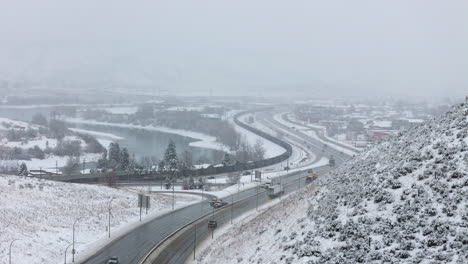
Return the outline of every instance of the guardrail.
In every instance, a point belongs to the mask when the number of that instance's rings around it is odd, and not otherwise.
[[[251,170],[268,166],[279,163],[288,159],[292,154],[292,148],[290,144],[284,141],[266,133],[258,129],[252,127],[240,121],[239,117],[246,114],[256,112],[269,110],[272,108],[263,108],[259,109],[251,110],[240,112],[234,116],[234,122],[241,127],[284,148],[285,152],[277,156],[257,161],[247,162],[245,163],[241,162],[228,166],[214,167],[214,166],[204,169],[193,169],[180,171],[181,176],[187,176],[191,175],[197,177],[232,172],[247,170]],[[113,173],[114,181],[158,181],[165,180],[166,176],[167,175],[156,172],[149,172],[145,173],[128,171],[114,171]],[[96,183],[106,181],[105,177],[105,173],[94,173],[90,174],[68,175],[56,176],[44,176],[41,178],[45,179],[68,182],[83,183]]]

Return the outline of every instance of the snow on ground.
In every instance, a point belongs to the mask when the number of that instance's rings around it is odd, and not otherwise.
[[[46,158],[42,159],[43,160],[33,158],[30,160],[18,160],[18,163],[26,163],[29,170],[37,170],[41,168],[42,170],[46,170],[50,172],[55,172],[56,164],[58,168],[65,166],[69,158],[68,156],[64,156],[46,155]],[[85,161],[86,162],[94,162],[101,158],[103,154],[95,153],[86,153],[80,156],[81,162]]]
[[[75,239],[78,259],[92,252],[102,245],[110,241],[107,237],[108,205],[111,197],[115,198],[112,202],[111,234],[113,238],[119,234],[139,224],[139,210],[137,206],[137,194],[132,192],[100,186],[56,182],[16,176],[0,176],[0,264],[7,264],[9,244],[15,239],[20,239],[13,244],[12,251],[12,263],[24,264],[63,263],[65,249],[72,240],[72,226],[74,221],[79,218],[75,230]],[[163,194],[151,194],[151,206],[148,216],[142,215],[146,222],[172,207],[172,196]],[[198,197],[185,195],[176,197],[178,206],[183,206],[194,201],[199,201]],[[71,248],[66,255],[70,256]]]
[[[352,145],[345,141],[341,141],[329,136],[328,136],[327,132],[326,127],[318,125],[311,123],[307,123],[307,125],[305,126],[299,126],[301,127],[305,130],[310,128],[314,128],[318,129],[322,131],[321,134],[329,140],[334,142],[348,146],[348,147],[353,149],[357,152],[361,151],[363,150]],[[293,114],[290,113],[287,115],[289,119],[294,121],[298,123],[301,123],[302,121],[297,120]]]
[[[68,160],[68,156],[57,156],[50,154],[46,154],[44,159],[37,159],[33,158],[30,160],[15,160],[10,162],[15,162],[19,165],[19,164],[24,162],[27,166],[29,170],[36,170],[40,169],[47,170],[51,172],[55,172],[56,166],[59,168],[65,166]],[[14,141],[9,141],[5,138],[1,139],[0,143],[0,147],[4,146],[9,148],[18,147],[26,150],[35,146],[40,147],[43,151],[47,147],[52,148],[56,147],[58,140],[49,138],[42,136],[35,139],[27,141],[26,143]],[[81,161],[91,162],[96,161],[102,156],[102,154],[90,153],[85,153],[80,156]],[[87,144],[82,140],[75,136],[67,136],[63,139],[72,141],[76,140],[80,141],[82,146],[84,146]],[[104,139],[97,139],[104,147],[107,147],[111,141]],[[0,161],[1,166],[6,161]]]
[[[57,144],[57,140],[55,139],[48,138],[44,136],[41,136],[34,139],[31,139],[26,142],[16,141],[8,141],[6,137],[0,140],[0,146],[10,147],[11,148],[18,147],[23,149],[27,149],[32,148],[36,146],[40,147],[43,151],[47,146],[51,148],[55,148]],[[73,138],[77,140],[79,139],[75,138]]]
[[[25,129],[29,127],[35,128],[38,126],[30,124],[26,122],[15,120],[7,118],[0,117],[0,130],[7,130],[11,128],[21,128]]]
[[[234,123],[233,119],[229,119],[229,122],[234,126],[235,130],[243,136],[249,144],[253,145],[255,144],[257,140],[261,140],[265,149],[265,158],[268,158],[278,156],[285,152],[286,150],[282,147],[253,133],[241,127]]]
[[[442,117],[405,132],[369,149],[328,174],[319,177],[315,184],[290,195],[287,199],[252,219],[238,224],[210,243],[200,254],[196,263],[311,263],[450,263],[463,264],[468,263],[468,169],[468,98],[466,103],[455,107]]]
[[[307,127],[291,123],[281,118],[282,114],[283,113],[279,114],[276,114],[274,117],[275,120],[280,123],[286,126],[290,127],[294,127],[300,131],[300,132],[305,134],[319,141],[328,145],[336,150],[340,151],[347,154],[348,155],[352,156],[356,154],[356,152],[342,147],[335,144],[330,144],[329,142],[325,141],[318,136],[315,131]],[[326,136],[330,141],[333,141],[342,144],[346,144],[346,143],[336,140],[330,137]],[[354,149],[353,145],[348,147],[350,147]],[[325,135],[326,133],[327,132],[323,133]]]
[[[112,114],[133,114],[137,112],[138,111],[138,107],[130,106],[126,107],[112,107],[104,108],[105,111]]]
[[[298,225],[296,217],[302,215],[303,211],[307,210],[307,202],[297,203],[297,198],[306,195],[308,190],[316,187],[312,185],[296,192],[292,199],[290,194],[284,196],[282,200],[276,199],[266,204],[259,207],[258,211],[253,210],[237,218],[235,218],[232,225],[228,224],[222,226],[215,231],[214,240],[207,239],[200,244],[197,250],[198,254],[195,261],[191,258],[187,259],[186,264],[208,263],[213,264],[244,263],[284,263],[278,261],[275,254],[277,249],[273,247],[278,239],[278,231],[284,233]],[[258,261],[253,261],[251,258],[247,259],[248,256],[252,256],[259,252],[258,236],[261,234],[268,248],[262,250],[271,250],[273,254],[266,254]],[[271,228],[264,223],[270,223],[274,222],[275,226],[282,226],[277,229]],[[277,214],[277,211],[282,211],[282,214]],[[274,221],[270,220],[274,217]]]
[[[171,107],[165,110],[170,111],[190,111],[199,112],[203,111],[204,107],[200,106],[174,106],[176,107]]]
[[[79,133],[83,134],[87,134],[99,137],[103,137],[117,140],[122,139],[124,138],[110,133],[101,132],[97,131],[89,130],[74,128],[69,128],[69,130]]]
[[[175,134],[183,136],[192,138],[198,140],[190,143],[189,146],[211,149],[220,150],[224,151],[229,152],[229,148],[221,143],[216,141],[216,137],[211,136],[198,132],[179,129],[174,129],[166,127],[148,125],[150,126],[145,126],[129,124],[115,123],[103,122],[91,120],[87,120],[79,118],[68,118],[64,121],[72,123],[86,124],[101,125],[106,126],[127,128],[142,129],[161,132],[171,134]]]

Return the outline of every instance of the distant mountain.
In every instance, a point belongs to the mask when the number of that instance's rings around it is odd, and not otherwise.
[[[206,249],[199,263],[405,263],[468,263],[468,97],[465,103],[455,106],[447,113],[371,148],[327,175],[319,178],[315,185],[297,193],[243,225],[234,228],[219,238]]]

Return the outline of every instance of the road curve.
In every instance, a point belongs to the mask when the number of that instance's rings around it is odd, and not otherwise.
[[[231,204],[202,216],[196,220],[186,225],[170,235],[161,243],[156,246],[145,258],[140,264],[153,264],[160,263],[183,264],[187,258],[195,254],[197,245],[204,239],[209,239],[209,235],[216,235],[216,230],[212,233],[208,226],[208,221],[213,220],[217,221],[218,225],[226,224],[231,221],[232,217],[236,217],[263,204],[267,203],[271,198],[259,188],[255,188],[255,192],[246,197],[244,196],[240,197]],[[303,142],[311,148],[319,153],[323,153],[327,155],[338,155],[337,165],[342,163],[350,157],[346,154],[330,149],[322,150],[323,143],[316,139],[307,136],[277,122],[271,118],[266,118],[270,124],[274,124],[278,129],[289,134],[289,140],[298,140]],[[305,178],[310,174],[306,170],[288,174],[281,177],[284,186],[285,194],[294,191],[306,185]],[[326,173],[333,168],[326,165],[314,169],[319,175]],[[226,197],[225,201],[231,200]]]

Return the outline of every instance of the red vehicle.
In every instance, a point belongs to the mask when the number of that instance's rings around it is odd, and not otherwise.
[[[306,182],[309,183],[315,180],[318,176],[316,173],[312,173],[312,174],[306,177]]]

